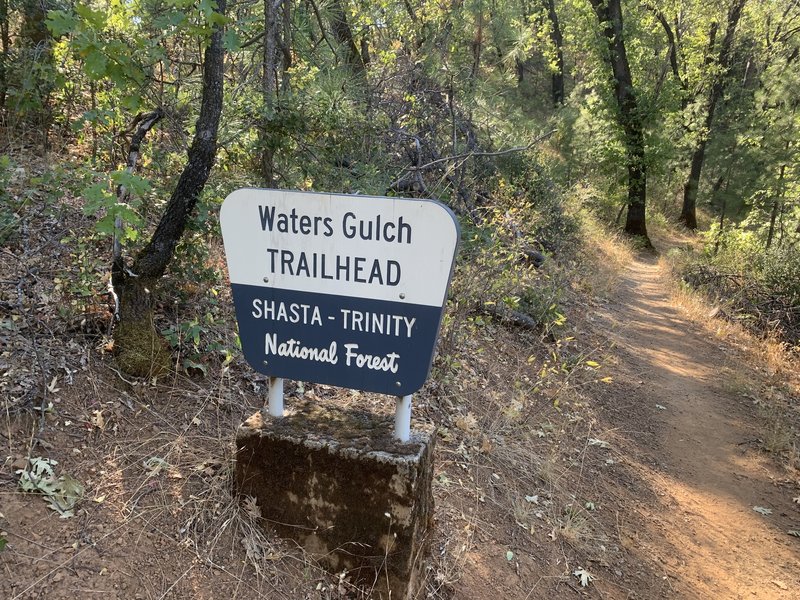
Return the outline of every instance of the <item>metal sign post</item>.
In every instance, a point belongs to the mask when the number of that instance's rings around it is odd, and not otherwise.
[[[407,442],[410,437],[411,407],[412,399],[412,395],[398,396],[396,400],[394,435],[400,442]]]
[[[284,416],[283,387],[283,378],[275,377],[270,377],[269,381],[268,398],[268,411],[270,416],[279,418]]]

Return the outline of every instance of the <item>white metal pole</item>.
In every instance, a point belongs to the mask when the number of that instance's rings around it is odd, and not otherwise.
[[[410,439],[411,405],[412,395],[396,396],[396,404],[394,436],[402,442],[406,442]]]
[[[284,413],[283,392],[283,378],[271,378],[269,379],[268,400],[268,411],[270,416],[275,417],[283,417]]]

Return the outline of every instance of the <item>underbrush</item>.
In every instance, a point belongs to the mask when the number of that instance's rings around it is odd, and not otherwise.
[[[717,313],[729,320],[739,323],[758,336],[778,338],[796,351],[800,349],[800,248],[790,242],[765,250],[762,241],[754,233],[734,230],[721,236],[710,233],[703,252],[675,249],[669,253],[669,262],[676,275],[689,287],[701,291],[718,305]]]

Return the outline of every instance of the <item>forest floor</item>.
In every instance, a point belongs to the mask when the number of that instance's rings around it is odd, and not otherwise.
[[[797,371],[762,343],[710,314],[712,307],[681,299],[663,264],[651,255],[629,255],[620,267],[593,274],[602,292],[577,292],[565,303],[570,327],[560,338],[486,319],[448,347],[449,364],[437,365],[429,382],[415,398],[414,418],[438,426],[435,477],[436,525],[426,587],[418,597],[435,599],[670,598],[800,598],[800,491]],[[4,397],[1,432],[0,523],[0,598],[231,598],[341,599],[369,596],[351,585],[347,575],[326,574],[303,552],[261,530],[258,511],[231,490],[234,429],[263,403],[266,382],[237,358],[226,364],[209,364],[205,374],[178,372],[156,381],[130,380],[116,370],[105,335],[107,316],[60,311],[71,303],[64,284],[74,249],[63,243],[64,219],[45,215],[2,248],[0,267],[0,392]],[[62,518],[47,506],[47,495],[20,491],[20,473],[46,457],[56,476],[68,476],[83,487],[82,500]],[[296,396],[390,414],[392,406],[379,396],[298,383],[287,388],[287,404]]]

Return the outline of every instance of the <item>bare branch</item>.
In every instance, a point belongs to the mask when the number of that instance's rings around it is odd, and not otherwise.
[[[164,114],[161,107],[152,112],[145,114],[139,113],[134,120],[129,130],[134,132],[130,143],[126,167],[128,173],[134,173],[140,154],[140,147],[146,135],[155,124],[163,118]],[[123,268],[121,243],[122,221],[121,217],[117,216],[114,225],[112,256],[114,268]],[[130,191],[121,183],[116,189],[117,202],[127,204],[130,197]]]
[[[528,145],[509,148],[503,150],[491,152],[476,152],[474,151],[457,155],[440,158],[420,166],[407,167],[406,170],[411,171],[423,171],[445,162],[452,162],[475,157],[495,157],[528,150],[529,149],[553,135],[557,130],[554,129],[543,134],[534,139]]]

